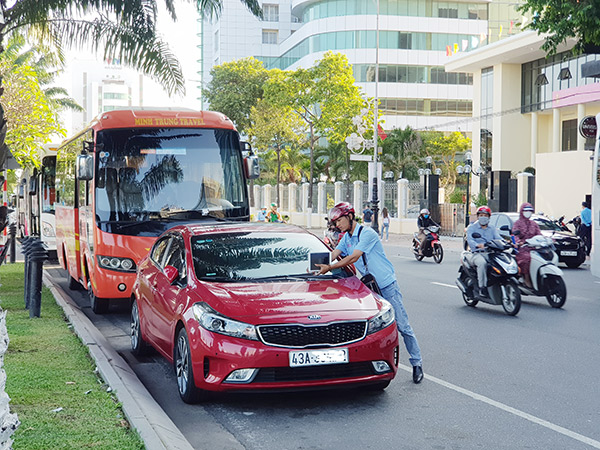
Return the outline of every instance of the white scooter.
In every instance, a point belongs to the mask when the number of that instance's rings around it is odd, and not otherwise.
[[[551,307],[556,308],[560,308],[565,304],[567,296],[567,292],[562,270],[557,267],[558,261],[558,256],[554,250],[554,245],[551,238],[538,235],[526,240],[523,245],[530,248],[531,261],[529,270],[532,287],[528,287],[525,283],[524,277],[521,275],[519,279],[519,289],[523,295],[545,296]]]

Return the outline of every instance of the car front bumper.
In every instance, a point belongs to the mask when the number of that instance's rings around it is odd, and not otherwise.
[[[211,391],[253,391],[310,389],[322,387],[332,388],[360,384],[370,384],[392,380],[397,372],[398,356],[398,334],[395,323],[354,343],[332,347],[321,347],[321,349],[340,348],[348,348],[348,363],[295,367],[290,367],[289,352],[303,349],[270,346],[258,341],[238,339],[210,332],[198,326],[197,321],[195,326],[188,327],[190,345],[195,383],[198,388]],[[232,382],[225,380],[234,370],[250,368],[259,369],[248,382]],[[385,361],[390,369],[387,373],[377,373],[371,361]]]

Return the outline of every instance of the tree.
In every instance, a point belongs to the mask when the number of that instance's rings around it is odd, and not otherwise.
[[[202,95],[210,104],[211,109],[223,113],[231,119],[240,133],[246,133],[251,124],[250,114],[252,109],[263,96],[263,86],[269,76],[269,72],[264,67],[262,62],[252,57],[249,57],[215,66],[210,70],[211,80],[202,91]]]
[[[250,115],[252,127],[248,129],[248,134],[256,148],[265,151],[271,150],[276,153],[277,169],[276,184],[277,200],[277,204],[281,205],[280,192],[279,188],[281,177],[281,152],[287,147],[301,144],[303,133],[303,123],[296,114],[295,115],[289,107],[281,107],[271,104],[264,100],[259,100],[256,106],[252,106]]]
[[[314,153],[317,142],[322,138],[327,138],[332,142],[343,142],[353,128],[352,118],[358,114],[363,106],[364,101],[353,77],[352,70],[345,55],[328,52],[315,65],[307,69],[300,68],[294,71],[281,71],[274,74],[265,85],[265,97],[273,104],[289,106],[306,124],[308,131],[308,143],[310,150],[310,179],[308,201],[309,207],[312,208],[313,202],[312,181],[314,177]]]
[[[576,53],[586,52],[587,47],[595,47],[594,53],[598,53],[598,46],[600,42],[600,1],[596,0],[524,0],[523,4],[516,9],[523,13],[532,15],[532,19],[527,28],[535,30],[540,34],[546,34],[542,49],[551,54],[555,53],[558,46],[569,38],[577,38],[577,43],[574,49]]]
[[[25,167],[31,167],[39,164],[37,156],[41,144],[49,142],[52,135],[60,134],[64,136],[65,132],[59,124],[56,112],[52,107],[40,85],[36,71],[29,65],[23,64],[7,67],[6,64],[11,62],[3,58],[4,54],[0,56],[0,74],[3,78],[4,84],[4,93],[2,99],[4,106],[4,114],[8,124],[6,136],[6,143],[12,150],[13,155],[18,163]]]
[[[414,179],[417,175],[417,170],[422,158],[423,144],[420,134],[414,130],[409,125],[404,129],[394,129],[389,132],[382,145],[382,160],[385,170],[391,171],[395,173],[397,177],[401,177],[409,179]]]
[[[459,132],[454,132],[444,136],[441,132],[429,132],[422,134],[426,154],[432,157],[434,162],[434,169],[439,167],[442,171],[440,179],[440,187],[445,188],[447,196],[451,195],[455,188],[457,176],[456,168],[458,164],[455,159],[457,153],[465,153],[471,146],[471,139],[464,136]]]
[[[184,78],[179,64],[176,58],[169,50],[167,45],[158,35],[156,30],[157,2],[153,0],[133,0],[129,1],[117,0],[17,0],[10,2],[0,0],[0,17],[4,18],[0,26],[0,46],[5,36],[19,32],[36,39],[41,43],[50,41],[60,48],[79,47],[90,47],[94,52],[102,51],[104,58],[119,58],[124,65],[131,67],[156,80],[170,93],[184,92]],[[198,9],[202,14],[215,15],[220,13],[222,6],[222,0],[195,0]],[[4,133],[6,121],[0,107],[0,167],[2,167],[8,150],[4,142]],[[257,16],[262,16],[259,0],[239,0],[244,4]],[[175,0],[163,0],[173,20],[176,20]]]

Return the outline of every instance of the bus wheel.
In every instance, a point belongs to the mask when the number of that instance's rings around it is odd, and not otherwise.
[[[91,281],[88,281],[88,294],[92,311],[97,314],[103,314],[108,312],[108,308],[109,304],[108,299],[98,297],[94,294],[92,286]]]

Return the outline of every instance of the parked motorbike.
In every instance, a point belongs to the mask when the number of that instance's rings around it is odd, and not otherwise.
[[[343,234],[335,225],[335,223],[327,218],[324,219],[327,221],[327,226],[324,232],[324,237],[323,241],[333,249],[336,247]]]
[[[477,289],[478,285],[476,268],[470,265],[471,252],[463,251],[461,255],[461,265],[456,283],[462,293],[463,299],[468,306],[475,307],[479,301],[494,305],[501,305],[507,314],[513,316],[519,313],[521,305],[521,295],[516,278],[518,274],[518,268],[516,260],[510,252],[512,246],[503,240],[494,240],[485,244],[485,250],[484,255],[487,261],[487,286],[489,297],[480,296]],[[474,233],[473,237],[477,238],[481,237],[478,233]]]
[[[439,232],[439,226],[430,226],[423,229],[426,236],[421,253],[418,252],[421,244],[418,238],[418,233],[414,233],[412,245],[413,245],[413,251],[415,258],[419,261],[423,260],[424,257],[433,257],[436,263],[441,263],[443,258],[443,249],[439,239],[438,230]]]
[[[554,245],[552,239],[544,236],[535,236],[526,240],[523,245],[530,248],[531,261],[529,271],[532,287],[526,286],[522,273],[518,280],[520,292],[524,295],[541,296],[545,296],[551,307],[556,308],[560,308],[565,304],[567,296],[567,292],[562,270],[557,267],[559,260],[558,256],[554,250]],[[518,230],[514,234],[516,235],[520,234]]]

